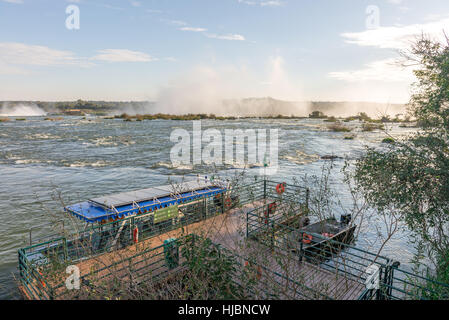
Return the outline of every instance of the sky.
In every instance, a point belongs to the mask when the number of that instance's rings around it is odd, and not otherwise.
[[[409,48],[410,42],[423,32],[436,39],[443,40],[443,29],[449,34],[449,1],[443,0],[164,0],[0,0],[0,100],[38,100],[43,101],[92,100],[127,101],[188,99],[194,96],[207,101],[210,97],[227,99],[251,97],[268,97],[293,101],[362,101],[392,103],[406,103],[410,96],[410,86],[415,79],[411,70],[398,65],[399,51]]]

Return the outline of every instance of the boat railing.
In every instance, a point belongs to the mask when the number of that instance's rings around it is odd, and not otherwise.
[[[224,213],[228,208],[224,200],[226,197],[226,191],[214,196],[205,197],[186,202],[179,206],[182,214],[174,219],[170,219],[158,223],[154,223],[154,212],[126,217],[115,221],[111,221],[104,224],[89,224],[84,230],[70,232],[68,228],[64,228],[63,232],[55,234],[48,235],[43,238],[41,243],[37,243],[36,238],[31,235],[34,230],[38,230],[45,225],[33,227],[30,231],[30,244],[25,251],[28,255],[31,252],[44,252],[49,249],[48,245],[54,246],[59,243],[57,239],[62,237],[65,239],[64,244],[68,257],[74,261],[99,254],[129,245],[133,243],[132,230],[137,226],[139,230],[139,239],[144,240],[183,226]],[[238,204],[243,205],[263,199],[263,184],[260,180],[259,182],[248,184],[233,186],[232,194],[238,195]],[[112,244],[120,229],[122,229],[120,237],[113,248]]]

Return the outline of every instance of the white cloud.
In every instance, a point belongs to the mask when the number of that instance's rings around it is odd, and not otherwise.
[[[330,72],[328,76],[332,78],[349,82],[379,81],[386,82],[412,82],[414,78],[411,68],[403,68],[395,58],[391,58],[371,62],[366,64],[363,69],[351,71]]]
[[[44,46],[34,45],[29,45],[21,43],[5,42],[0,43],[0,60],[7,65],[31,65],[44,66],[67,65],[86,65],[87,63],[84,59],[77,57],[73,52],[52,49]]]
[[[24,3],[23,0],[1,0],[4,2],[18,4],[22,4]]]
[[[152,9],[147,9],[146,12],[151,13],[162,13],[163,11],[162,10]]]
[[[95,60],[110,62],[148,62],[157,60],[157,59],[145,53],[137,51],[133,51],[125,49],[107,49],[103,50],[98,50],[99,53],[90,59]]]
[[[101,3],[92,2],[91,4],[93,4],[93,5],[109,9],[114,10],[120,10],[122,11],[126,9],[124,8],[115,6],[107,4]]]
[[[283,6],[284,4],[284,2],[279,0],[260,0],[257,2],[258,1],[244,0],[238,0],[239,3],[242,3],[248,5],[254,6],[271,7],[276,7]]]
[[[159,60],[145,53],[123,49],[111,49],[99,50],[97,55],[90,58],[86,57],[80,57],[71,51],[67,51],[54,49],[44,46],[23,44],[25,43],[0,42],[0,74],[28,74],[31,72],[22,66],[38,66],[42,67],[49,66],[67,66],[90,67],[95,65],[93,60],[111,62],[147,62]]]
[[[161,21],[174,25],[182,26],[186,26],[187,24],[186,22],[179,20],[174,20],[160,19]]]
[[[404,0],[387,0],[389,3],[397,5],[401,4],[403,1]]]
[[[347,43],[355,44],[361,46],[372,46],[380,48],[397,49],[401,49],[401,50],[409,48],[412,42],[423,33],[433,38],[440,40],[444,40],[443,30],[448,29],[449,23],[449,18],[446,18],[435,21],[421,24],[418,24],[399,26],[381,27],[376,29],[368,30],[360,32],[344,33],[341,35]]]
[[[283,2],[277,0],[274,0],[270,1],[263,1],[259,4],[262,6],[269,6],[273,7],[282,6],[283,4]]]
[[[199,32],[203,32],[208,30],[204,28],[190,27],[181,27],[183,28],[179,28],[179,30],[184,31]]]
[[[209,38],[211,38],[225,40],[244,41],[245,41],[245,37],[239,34],[230,34],[220,35],[212,33],[207,33],[209,34],[204,34]]]

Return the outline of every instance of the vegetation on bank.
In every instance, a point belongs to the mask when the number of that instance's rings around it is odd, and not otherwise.
[[[359,189],[370,204],[383,216],[398,216],[412,232],[419,250],[415,258],[417,268],[424,266],[420,262],[425,258],[433,262],[434,266],[427,274],[440,282],[449,283],[449,158],[449,114],[447,110],[449,103],[449,39],[444,43],[438,43],[423,36],[404,57],[418,67],[413,71],[418,81],[414,87],[414,91],[409,106],[410,116],[416,119],[420,130],[412,134],[408,140],[394,143],[394,147],[387,150],[379,150],[369,147],[365,156],[357,161],[354,177]]]
[[[110,119],[114,118],[117,119],[122,119],[128,121],[136,120],[134,121],[153,120],[199,120],[211,119],[214,120],[234,120],[238,118],[234,117],[227,117],[217,116],[213,114],[193,114],[179,115],[161,114],[163,113],[141,115],[139,114],[135,115],[131,115],[125,113],[112,117],[107,117]]]
[[[243,117],[229,116],[218,116],[214,114],[190,114],[192,113],[182,115],[164,114],[160,113],[154,114],[143,114],[130,115],[124,112],[123,114],[107,117],[104,119],[122,119],[125,121],[132,121],[155,120],[183,120],[187,121],[198,120],[226,120],[249,119],[302,119],[305,117],[287,116],[282,115],[270,116],[247,116]]]
[[[364,122],[362,126],[362,131],[366,132],[370,132],[376,130],[384,130],[384,125],[380,123],[381,124],[366,122]]]
[[[324,122],[335,123],[336,132],[341,127],[343,131],[348,132],[343,128],[347,128],[341,124],[341,121],[347,122],[355,120],[363,121],[367,131],[371,131],[375,129],[383,129],[384,127],[383,123],[388,122],[410,122],[409,118],[405,119],[400,119],[396,117],[391,120],[389,116],[384,116],[378,119],[373,119],[367,116],[366,113],[359,113],[358,115],[345,118],[338,118],[334,116],[328,116],[320,111],[314,111],[307,117],[301,117],[292,115],[290,116],[283,115],[263,116],[218,116],[214,114],[194,114],[190,113],[181,115],[157,113],[158,114],[139,114],[131,115],[127,113],[123,113],[119,115],[103,117],[106,119],[122,119],[128,121],[159,120],[203,120],[207,119],[212,120],[226,120],[249,119],[304,119],[308,118],[313,119],[322,119]],[[333,128],[335,126],[329,126]]]
[[[352,130],[352,129],[345,126],[338,122],[338,123],[333,124],[329,126],[328,127],[329,130],[336,132],[351,132]]]
[[[392,144],[396,142],[395,141],[393,138],[389,137],[385,138],[382,140],[382,143]]]

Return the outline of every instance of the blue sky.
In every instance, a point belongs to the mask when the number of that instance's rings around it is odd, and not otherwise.
[[[243,0],[77,0],[0,0],[0,100],[134,100],[191,99],[258,97],[268,96],[290,100],[407,102],[409,96],[409,86],[413,79],[411,72],[395,65],[399,50],[405,49],[412,38],[423,31],[436,38],[441,38],[443,29],[449,32],[449,3],[445,0]],[[79,8],[79,29],[68,29],[66,8],[72,4]]]

